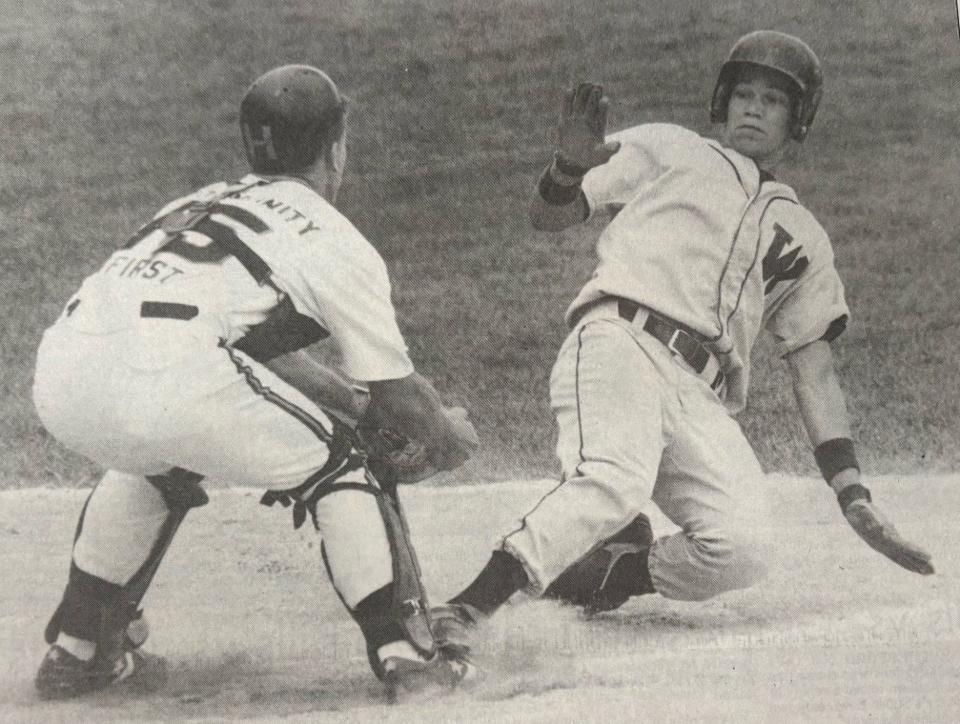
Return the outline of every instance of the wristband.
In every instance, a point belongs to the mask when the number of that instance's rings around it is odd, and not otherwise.
[[[818,445],[814,452],[815,459],[823,477],[829,484],[838,473],[845,469],[854,468],[860,470],[854,449],[853,440],[844,437],[828,440]]]
[[[872,498],[869,489],[860,484],[852,484],[843,488],[836,496],[842,512],[846,513],[847,507],[856,500],[862,499],[871,502]]]
[[[569,161],[565,159],[561,156],[559,151],[554,153],[553,167],[561,174],[568,177],[582,179],[590,169],[590,167],[584,167]]]
[[[558,183],[552,176],[552,165],[544,171],[539,180],[538,185],[538,192],[541,198],[550,206],[566,206],[574,202],[582,193],[579,181],[571,185],[566,185]]]

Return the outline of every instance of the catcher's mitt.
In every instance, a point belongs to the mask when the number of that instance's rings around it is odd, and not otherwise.
[[[383,482],[389,481],[398,484],[412,484],[433,476],[439,471],[432,463],[423,444],[387,427],[379,427],[362,423],[356,428],[363,448],[367,456],[367,466],[377,479]]]

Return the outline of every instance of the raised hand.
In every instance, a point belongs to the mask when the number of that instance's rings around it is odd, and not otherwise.
[[[568,175],[583,175],[590,169],[605,163],[621,148],[618,141],[607,142],[605,138],[609,100],[603,93],[602,85],[585,82],[567,90],[563,99],[560,117],[557,152],[558,170]]]

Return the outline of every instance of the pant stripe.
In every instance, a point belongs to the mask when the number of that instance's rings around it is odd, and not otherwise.
[[[244,363],[243,359],[233,350],[222,343],[221,346],[227,353],[239,373],[243,374],[248,384],[254,392],[286,412],[292,415],[306,426],[323,442],[329,444],[333,441],[333,435],[323,425],[320,421],[298,406],[280,396],[262,383],[256,376],[252,368]]]
[[[508,538],[524,530],[527,523],[527,518],[535,512],[546,499],[562,486],[566,483],[566,478],[562,476],[560,482],[552,489],[542,496],[540,500],[536,504],[528,513],[524,515],[519,526],[504,536],[504,544]]]
[[[580,356],[583,344],[582,337],[584,326],[578,332],[578,345],[576,362],[575,379],[577,403],[577,409],[578,425],[580,441],[579,453],[581,462],[577,466],[575,470],[577,476],[584,476],[579,466],[585,462],[583,453],[583,433],[580,408],[579,391],[579,378]],[[522,531],[526,526],[528,516],[532,515],[540,506],[543,502],[567,482],[568,478],[563,472],[559,483],[552,489],[542,496],[535,506],[521,519],[521,523],[519,527],[507,534],[504,538],[504,543],[510,537]]]
[[[582,476],[581,466],[585,461],[583,450],[584,446],[583,430],[581,413],[580,396],[580,367],[582,347],[583,347],[582,338],[583,332],[586,324],[579,329],[577,340],[578,344],[575,371],[575,392],[577,408],[577,414],[579,438],[580,441],[579,450],[580,463],[576,466],[575,470],[578,476]]]

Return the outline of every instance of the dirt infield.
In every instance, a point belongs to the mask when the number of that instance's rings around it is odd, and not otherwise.
[[[867,549],[846,526],[821,482],[778,475],[769,477],[770,501],[776,514],[776,561],[771,577],[757,588],[693,605],[652,596],[636,599],[619,611],[588,621],[549,602],[517,603],[491,622],[477,644],[477,658],[486,675],[472,688],[442,700],[388,707],[367,668],[359,636],[324,578],[315,533],[292,530],[288,512],[262,508],[254,490],[215,490],[210,505],[193,513],[175,542],[146,604],[153,629],[151,648],[169,658],[173,674],[165,690],[145,698],[100,696],[63,704],[40,703],[34,698],[30,679],[44,651],[41,632],[65,577],[74,522],[84,491],[40,489],[0,492],[0,663],[0,721],[28,721],[290,719],[294,721],[610,721],[646,718],[661,721],[850,721],[955,721],[955,690],[960,677],[960,536],[952,516],[960,503],[958,476],[869,479],[877,500],[905,534],[929,546],[938,572],[927,579],[905,573]],[[548,482],[535,481],[456,488],[410,488],[403,492],[428,584],[436,601],[453,594],[482,565],[497,534],[541,494]],[[655,512],[656,532],[667,532],[671,526]]]

